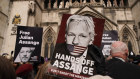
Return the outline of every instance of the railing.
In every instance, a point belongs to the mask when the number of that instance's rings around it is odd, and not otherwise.
[[[97,6],[112,7],[125,7],[129,5],[127,3],[129,2],[126,0],[125,4],[124,1],[125,0],[116,1],[118,0],[108,0],[104,1],[106,0],[101,0],[98,2],[94,0],[90,0],[88,3],[86,0],[82,1],[82,0],[79,1],[75,0],[75,2],[72,2],[72,0],[65,1],[63,0],[60,2],[57,1],[59,0],[55,0],[55,2],[51,2],[51,0],[49,0],[49,2],[47,4],[47,9],[55,8],[56,9],[66,8],[73,7],[79,7],[87,5],[90,6]]]

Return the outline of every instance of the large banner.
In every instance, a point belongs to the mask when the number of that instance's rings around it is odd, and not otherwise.
[[[15,47],[14,62],[35,62],[39,61],[40,57],[41,49],[42,40],[42,36],[43,28],[33,27],[22,26],[18,26],[17,29],[16,45]]]
[[[95,64],[94,57],[92,58],[93,53],[95,57],[96,54],[100,55],[101,54],[97,51],[99,50],[96,48],[101,46],[102,33],[103,33],[105,19],[100,19],[87,16],[76,15],[64,14],[62,18],[61,24],[57,40],[55,48],[53,55],[51,59],[51,67],[49,68],[48,69],[49,74],[52,75],[57,75],[57,77],[67,78],[84,79],[85,79],[96,74]]]
[[[108,57],[110,54],[110,45],[113,43],[111,42],[118,41],[118,32],[114,30],[109,31],[105,30],[104,30],[102,38],[102,47],[101,45],[102,52],[105,57]]]

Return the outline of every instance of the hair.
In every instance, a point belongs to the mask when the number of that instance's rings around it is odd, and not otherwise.
[[[109,76],[97,75],[95,75],[88,78],[89,79],[113,79]]]
[[[23,76],[20,77],[23,79],[34,79],[34,71],[32,71],[27,73]]]
[[[127,45],[123,42],[119,41],[115,41],[117,42],[113,42],[111,45],[111,53],[123,52],[122,53],[124,54],[126,49],[127,51],[128,49]]]
[[[34,79],[34,72],[32,64],[23,64],[17,68],[16,73],[17,77],[19,77],[23,79]]]
[[[16,79],[16,75],[15,70],[12,64],[12,62],[11,62],[7,59],[4,57],[0,56],[0,79]]]
[[[91,40],[94,41],[94,36],[96,35],[95,32],[94,27],[95,29],[95,27],[92,17],[85,16],[77,15],[73,15],[69,17],[67,21],[66,28],[66,34],[69,26],[69,23],[73,21],[81,22],[81,21],[85,22],[86,26],[87,25],[89,33],[91,36]]]

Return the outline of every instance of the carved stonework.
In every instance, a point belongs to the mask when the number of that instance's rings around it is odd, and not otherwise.
[[[111,7],[111,3],[110,0],[108,0],[107,3],[107,7]]]
[[[80,3],[76,0],[72,5],[74,7],[80,7]]]
[[[13,19],[12,24],[16,25],[21,23],[21,18],[19,14],[16,14]]]
[[[46,36],[47,40],[46,38],[47,43],[52,43],[54,41],[54,37],[52,32],[50,28],[47,32]]]
[[[87,3],[86,0],[84,0],[83,3]]]
[[[56,0],[53,6],[53,8],[57,8],[57,2]]]
[[[65,7],[65,8],[69,8],[70,4],[69,1],[67,1]]]
[[[59,8],[63,8],[63,2],[61,1],[59,5]]]
[[[15,27],[12,27],[11,31],[12,31],[11,35],[16,35],[17,33],[17,26],[13,26]]]
[[[138,30],[136,25],[133,25],[133,29],[137,35]]]
[[[34,15],[35,13],[35,2],[34,1],[30,1],[28,5],[29,9],[28,11],[29,15]]]

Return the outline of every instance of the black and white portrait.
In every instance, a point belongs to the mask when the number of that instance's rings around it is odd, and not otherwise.
[[[20,50],[20,51],[17,56],[14,62],[28,62],[31,56],[31,55],[35,49],[35,47],[22,47]]]

